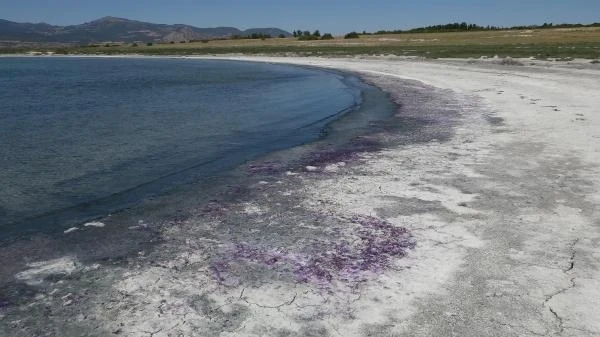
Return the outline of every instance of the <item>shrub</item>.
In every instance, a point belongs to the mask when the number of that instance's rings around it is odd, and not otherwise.
[[[331,40],[335,38],[331,35],[333,34],[327,33],[326,33],[320,38],[323,40]]]
[[[356,32],[349,32],[351,33],[346,34],[344,38],[347,39],[359,38],[359,34]]]
[[[594,60],[593,60],[589,63],[594,64],[600,64],[600,60],[596,59]]]
[[[153,43],[151,42],[149,42],[145,45],[149,46],[153,46]]]
[[[252,33],[251,35],[247,35],[246,38],[251,39],[259,39],[264,40],[270,38],[272,38],[272,36],[268,34],[258,33]]]

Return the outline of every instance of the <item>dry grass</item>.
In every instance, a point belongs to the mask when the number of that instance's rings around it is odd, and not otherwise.
[[[69,53],[92,53],[113,54],[128,53],[151,54],[213,54],[234,53],[257,54],[278,54],[291,53],[303,55],[332,55],[377,54],[412,55],[430,57],[477,57],[482,56],[521,57],[556,58],[579,57],[593,59],[600,57],[600,27],[586,28],[520,30],[471,32],[390,34],[382,35],[363,35],[358,39],[344,39],[338,36],[335,40],[315,41],[299,41],[294,38],[277,38],[262,40],[216,40],[205,42],[157,44],[150,46],[81,47],[64,50]]]
[[[361,35],[361,39],[350,39],[346,40],[338,36],[335,40],[299,41],[295,38],[277,38],[262,40],[217,40],[206,42],[163,44],[158,44],[152,47],[159,48],[184,48],[236,47],[281,46],[376,46],[414,46],[467,45],[494,45],[517,44],[536,44],[600,42],[600,27],[592,27],[594,28],[521,30],[476,32],[426,33],[391,34],[379,35]]]

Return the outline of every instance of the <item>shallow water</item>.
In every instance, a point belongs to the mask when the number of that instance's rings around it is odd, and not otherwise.
[[[385,96],[350,76],[313,69],[279,65],[223,61],[169,59],[3,58],[0,62],[0,182],[0,225],[5,239],[30,233],[60,231],[72,224],[116,211],[148,197],[168,193],[176,187],[215,176],[246,161],[270,152],[306,143],[323,136],[324,130],[345,132],[388,114],[392,108],[384,103]],[[347,123],[329,123],[339,116],[355,110],[360,104],[369,106],[374,115],[348,114]]]

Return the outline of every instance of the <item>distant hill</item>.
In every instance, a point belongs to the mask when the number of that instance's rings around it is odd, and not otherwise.
[[[105,42],[131,42],[142,41],[163,42],[225,38],[236,36],[248,36],[254,33],[276,37],[282,34],[287,37],[292,35],[288,32],[277,28],[255,28],[244,31],[231,27],[201,28],[180,24],[171,25],[150,23],[113,17],[105,17],[94,21],[77,25],[63,26],[55,26],[43,23],[18,23],[0,19],[0,41],[36,42],[41,43],[77,43],[81,44]]]

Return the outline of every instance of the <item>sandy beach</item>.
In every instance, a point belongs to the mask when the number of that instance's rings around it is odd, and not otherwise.
[[[354,73],[388,93],[399,106],[396,122],[419,125],[410,135],[381,126],[380,131],[360,141],[365,151],[330,155],[297,168],[279,171],[271,166],[255,166],[260,174],[235,205],[217,201],[180,221],[161,228],[159,243],[119,263],[89,263],[73,255],[46,261],[32,261],[15,272],[15,280],[37,290],[37,294],[17,308],[5,309],[0,300],[0,335],[13,336],[525,336],[600,336],[600,123],[600,66],[585,60],[571,63],[519,60],[522,65],[502,65],[500,60],[427,60],[392,57],[324,58],[233,56],[228,59],[316,66]],[[91,230],[110,230],[111,222],[102,220],[79,227]],[[244,226],[230,226],[232,219],[243,220]],[[385,145],[369,148],[370,141]],[[360,268],[350,260],[361,258]]]

